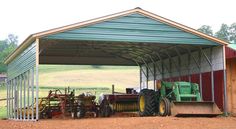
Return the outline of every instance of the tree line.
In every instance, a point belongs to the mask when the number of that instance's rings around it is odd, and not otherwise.
[[[4,63],[5,58],[17,48],[18,38],[18,37],[12,34],[9,34],[7,38],[4,40],[0,40],[0,73],[6,73],[7,69],[7,67]]]
[[[235,43],[236,45],[236,23],[234,23],[230,25],[224,24],[222,24],[220,28],[217,32],[214,33],[211,27],[212,26],[204,25],[203,25],[198,29],[197,30],[202,32],[211,36],[214,36],[225,41],[231,43]],[[6,73],[7,69],[7,67],[4,63],[5,58],[17,48],[18,41],[18,37],[16,35],[10,34],[9,34],[7,38],[4,40],[0,40],[0,73]]]
[[[234,23],[230,25],[224,24],[222,24],[220,28],[217,32],[213,33],[213,31],[211,27],[212,26],[204,25],[202,26],[197,30],[209,35],[214,36],[227,42],[236,44],[236,23]]]

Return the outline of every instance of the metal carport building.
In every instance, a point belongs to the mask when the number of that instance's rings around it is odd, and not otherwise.
[[[39,78],[39,70],[38,68],[40,64],[64,64],[87,65],[113,65],[140,66],[140,88],[151,88],[155,89],[155,84],[157,80],[166,80],[170,81],[179,80],[194,82],[199,84],[204,101],[214,101],[226,113],[227,106],[226,89],[225,47],[227,43],[214,37],[209,36],[188,27],[139,8],[135,8],[130,10],[66,26],[34,34],[29,36],[4,62],[8,65],[7,96],[7,114],[9,119],[24,120],[39,120],[38,110],[38,106],[33,110],[32,116],[25,113],[26,108],[30,108],[31,103],[38,105]]]

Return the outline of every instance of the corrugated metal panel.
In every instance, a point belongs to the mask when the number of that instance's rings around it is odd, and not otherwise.
[[[215,71],[222,70],[223,68],[222,49],[222,47],[219,47],[217,46],[212,48],[212,53],[213,55],[212,59],[213,69]],[[168,71],[164,67],[164,78],[177,77],[179,76],[179,72],[174,63],[173,63],[170,69],[170,64],[169,59],[164,59],[163,61],[165,66],[169,69],[171,70],[171,77]],[[189,74],[188,71],[188,54],[183,54],[185,55],[181,55],[180,60],[181,58],[180,68],[181,76],[185,76]],[[204,72],[202,73],[211,71],[211,68],[209,64],[206,60],[204,56],[201,56],[201,71]],[[199,69],[196,64],[193,58],[190,58],[190,73],[195,74],[199,73]],[[192,53],[192,57],[193,55],[198,62],[199,60],[199,52],[197,51],[193,52]],[[206,49],[204,49],[205,54],[210,58],[210,48]],[[171,58],[172,62],[176,61],[174,62],[178,63],[177,58],[177,56],[175,56]],[[159,80],[161,79],[160,73],[158,73],[156,78]],[[161,66],[161,61],[157,61],[158,65]],[[153,79],[152,75],[151,73],[149,79]],[[150,66],[152,66],[151,63]]]
[[[236,56],[236,50],[232,49],[233,48],[226,47],[225,50],[226,57],[227,59],[231,58],[235,58]]]
[[[202,92],[203,100],[206,101],[211,101],[212,94],[211,91],[211,73],[209,72],[205,73],[202,73]]]
[[[52,35],[46,37],[44,38],[56,39],[60,39],[83,40],[87,40],[110,41],[116,41],[137,42],[141,42],[164,43],[192,44],[215,45],[220,45],[216,43],[208,40],[207,40],[195,35],[185,32],[181,30],[160,22],[139,14],[133,14],[126,16],[107,21],[84,27]]]
[[[214,82],[215,88],[214,86],[215,100],[216,104],[220,107],[219,108],[223,110],[223,82],[224,84],[223,75],[223,70],[219,70],[221,71],[214,71],[214,78],[215,78]]]
[[[16,77],[21,74],[25,72],[31,68],[35,66],[36,60],[36,47],[35,43],[33,43],[19,55],[10,63],[8,65],[8,79],[10,80],[15,77]]]

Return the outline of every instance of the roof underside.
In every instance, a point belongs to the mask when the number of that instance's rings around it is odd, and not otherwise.
[[[146,43],[123,42],[91,41],[66,40],[65,40],[41,40],[40,47],[41,52],[40,53],[40,64],[68,64],[91,65],[131,65],[144,64],[144,62],[149,63],[155,60],[160,60],[160,58],[165,59],[171,57],[177,56],[177,54],[184,54],[188,52],[188,50],[193,51],[199,50],[199,47],[206,48],[212,46],[206,45],[192,45],[168,44]]]

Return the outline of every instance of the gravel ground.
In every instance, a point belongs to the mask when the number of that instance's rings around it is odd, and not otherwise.
[[[110,118],[94,118],[76,119],[74,120],[70,119],[60,120],[62,119],[41,120],[37,122],[25,122],[5,120],[0,120],[0,129],[236,129],[236,117],[228,117],[204,118],[200,117],[192,118],[194,117],[189,118],[169,117],[114,117]]]

